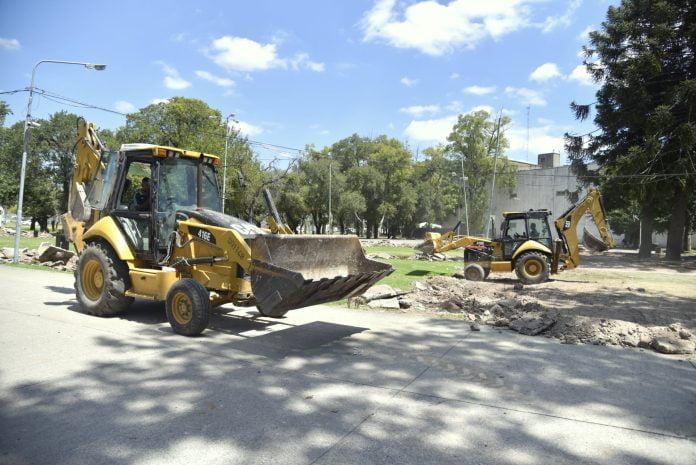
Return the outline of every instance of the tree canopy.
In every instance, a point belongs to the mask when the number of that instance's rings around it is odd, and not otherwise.
[[[567,135],[567,149],[575,170],[585,175],[588,161],[598,163],[602,174],[602,186],[609,201],[618,207],[638,209],[643,223],[642,255],[649,255],[654,224],[657,217],[667,211],[669,219],[667,254],[669,258],[680,258],[684,234],[688,234],[688,207],[694,197],[696,130],[694,107],[696,100],[696,64],[693,59],[696,48],[696,4],[687,0],[624,0],[618,7],[610,6],[601,30],[590,33],[590,44],[584,48],[586,69],[601,86],[592,105],[571,104],[578,119],[587,119],[594,107],[594,121],[600,131],[583,136]],[[633,176],[627,182],[625,175]]]

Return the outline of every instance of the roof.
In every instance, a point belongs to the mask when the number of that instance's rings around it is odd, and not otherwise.
[[[122,144],[120,150],[126,152],[151,150],[153,155],[156,156],[163,151],[168,155],[173,154],[179,154],[179,156],[183,156],[193,158],[205,157],[220,160],[218,156],[201,152],[177,148],[168,146],[140,143],[132,143],[130,144]]]

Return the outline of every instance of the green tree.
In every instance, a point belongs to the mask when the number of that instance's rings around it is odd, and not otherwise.
[[[696,64],[693,57],[696,46],[696,5],[688,0],[625,0],[617,7],[611,6],[600,31],[590,32],[590,45],[584,48],[586,68],[601,86],[596,95],[594,121],[600,132],[583,137],[567,135],[567,148],[574,168],[582,174],[588,162],[597,162],[605,178],[602,188],[615,195],[633,199],[639,204],[642,223],[641,256],[649,256],[654,222],[661,211],[670,211],[667,247],[667,258],[678,259],[681,253],[687,221],[688,206],[694,195],[696,168],[693,159],[696,146],[696,125],[694,121],[694,105],[696,101]],[[571,107],[579,119],[588,118],[591,106],[572,103]],[[623,175],[637,175],[630,183],[622,182]]]
[[[172,97],[169,101],[149,105],[127,116],[126,126],[119,129],[116,136],[122,142],[138,142],[169,146],[215,154],[221,154],[224,150],[225,127],[221,125],[221,112],[201,100],[182,97]]]
[[[490,115],[485,111],[479,111],[459,116],[458,120],[448,138],[447,152],[449,159],[454,162],[452,171],[458,173],[463,171],[468,180],[466,184],[469,219],[471,229],[476,232],[483,231],[486,225],[489,208],[490,196],[490,189],[493,179],[494,167],[496,172],[496,187],[512,189],[515,184],[514,169],[504,155],[509,143],[504,135],[504,129],[510,122],[509,118],[503,117],[496,122],[490,119]],[[497,151],[497,161],[493,158]]]
[[[459,203],[459,185],[461,177],[459,168],[455,166],[455,162],[446,157],[446,146],[441,145],[428,148],[423,151],[425,159],[415,164],[414,169],[414,176],[417,187],[418,197],[416,216],[417,222],[439,223],[454,213]]]

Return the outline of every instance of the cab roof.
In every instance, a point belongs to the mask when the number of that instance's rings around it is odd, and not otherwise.
[[[503,215],[504,218],[523,218],[521,217],[530,218],[544,218],[551,215],[552,213],[551,211],[543,209],[538,210],[531,210],[519,212],[504,212]]]
[[[141,143],[132,143],[130,144],[122,144],[120,150],[124,152],[141,152],[139,153],[150,151],[152,155],[156,157],[179,156],[179,157],[198,158],[203,157],[212,159],[213,161],[220,160],[218,156],[201,152],[177,148],[173,147]]]

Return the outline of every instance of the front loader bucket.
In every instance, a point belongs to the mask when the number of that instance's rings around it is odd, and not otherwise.
[[[257,306],[265,316],[279,316],[289,310],[347,298],[360,294],[394,270],[390,265],[367,259],[356,236],[284,235],[260,235],[251,240],[252,267],[250,271],[251,283]]]

